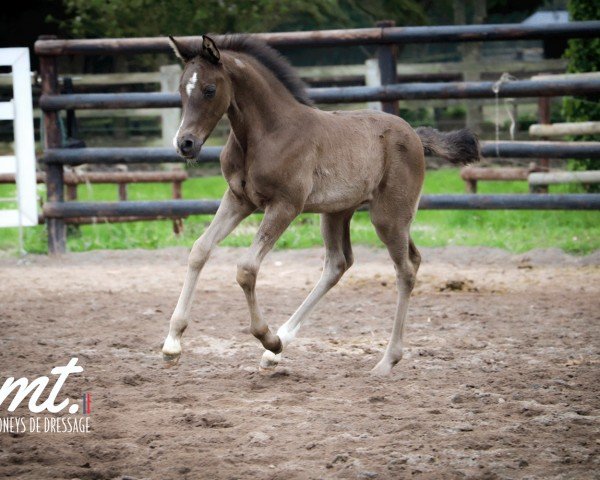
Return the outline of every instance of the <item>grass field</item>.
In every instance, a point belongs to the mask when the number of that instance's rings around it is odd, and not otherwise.
[[[499,247],[514,252],[521,252],[536,248],[557,247],[569,252],[583,254],[600,248],[600,212],[538,211],[420,211],[411,231],[418,246],[436,246],[459,245]],[[70,230],[68,244],[69,251],[83,251],[97,249],[158,248],[177,245],[190,246],[210,222],[212,216],[194,216],[185,220],[185,233],[179,237],[173,234],[171,221],[162,221],[88,225]],[[277,243],[277,248],[303,248],[322,244],[319,228],[319,216],[307,214],[299,217]],[[450,168],[428,172],[424,190],[426,194],[464,193],[464,185],[456,169]],[[183,184],[183,196],[187,199],[218,199],[227,187],[222,177],[191,178]],[[352,221],[352,238],[354,244],[381,245],[371,225],[367,212],[357,212]],[[156,184],[138,184],[129,186],[129,200],[170,199],[170,185]],[[239,226],[222,244],[230,246],[249,246],[261,218],[260,214],[254,215]],[[116,185],[81,185],[78,192],[81,200],[109,201],[117,199]],[[25,229],[25,250],[31,253],[46,253],[46,235],[44,225]],[[527,182],[480,182],[480,193],[527,193]],[[17,253],[18,229],[0,229],[0,250],[5,254]],[[14,196],[14,187],[0,184],[0,197]],[[567,192],[566,187],[555,187],[552,192]]]

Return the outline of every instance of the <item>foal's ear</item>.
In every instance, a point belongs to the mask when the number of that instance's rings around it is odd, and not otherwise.
[[[214,64],[218,64],[220,59],[220,53],[213,39],[212,39],[206,35],[203,35],[202,40],[202,56],[209,61]]]
[[[177,57],[185,63],[189,61],[193,58],[198,55],[198,51],[194,52],[194,49],[188,45],[185,44],[178,41],[172,36],[168,36],[169,43],[174,52]]]

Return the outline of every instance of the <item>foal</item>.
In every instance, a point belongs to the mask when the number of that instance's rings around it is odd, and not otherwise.
[[[181,353],[181,337],[187,325],[198,276],[215,245],[221,241],[245,218],[260,208],[264,216],[252,245],[238,264],[237,279],[245,294],[250,312],[252,333],[266,349],[260,364],[263,368],[273,367],[279,362],[282,350],[290,344],[303,322],[322,297],[336,284],[353,263],[349,225],[354,212],[361,204],[368,204],[372,221],[379,237],[386,246],[397,271],[398,303],[390,341],[383,357],[372,372],[386,376],[402,357],[402,336],[409,300],[421,258],[409,235],[409,229],[417,209],[425,172],[424,153],[440,156],[454,163],[465,164],[479,160],[479,146],[476,137],[466,130],[444,134],[430,128],[414,129],[399,117],[374,111],[321,111],[313,106],[300,79],[283,57],[265,44],[247,37],[227,36],[219,38],[218,43],[205,35],[200,41],[184,42],[169,38],[175,53],[185,64],[180,86],[183,109],[182,122],[173,142],[180,155],[192,161],[198,158],[202,145],[225,112],[231,122],[231,132],[220,158],[222,172],[229,187],[211,224],[193,246],[182,291],[171,319],[169,332],[162,349],[166,362],[177,362]],[[325,264],[320,280],[294,314],[273,334],[263,317],[255,293],[256,278],[262,261],[288,226],[302,212],[322,213],[321,229],[325,246]]]

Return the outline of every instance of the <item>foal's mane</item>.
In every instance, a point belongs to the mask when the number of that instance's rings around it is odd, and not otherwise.
[[[288,61],[277,51],[261,40],[243,35],[224,35],[216,38],[216,44],[220,49],[243,53],[251,56],[272,72],[277,79],[282,83],[298,102],[312,107],[313,103],[309,97],[306,90],[306,85],[300,78]]]

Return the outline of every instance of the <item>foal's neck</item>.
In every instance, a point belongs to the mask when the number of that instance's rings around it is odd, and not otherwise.
[[[297,110],[305,106],[295,100],[291,93],[275,77],[267,68],[248,55],[236,53],[228,55],[223,59],[229,72],[233,87],[233,97],[227,113],[234,134],[244,150],[259,143],[264,136],[285,124],[297,114]]]

